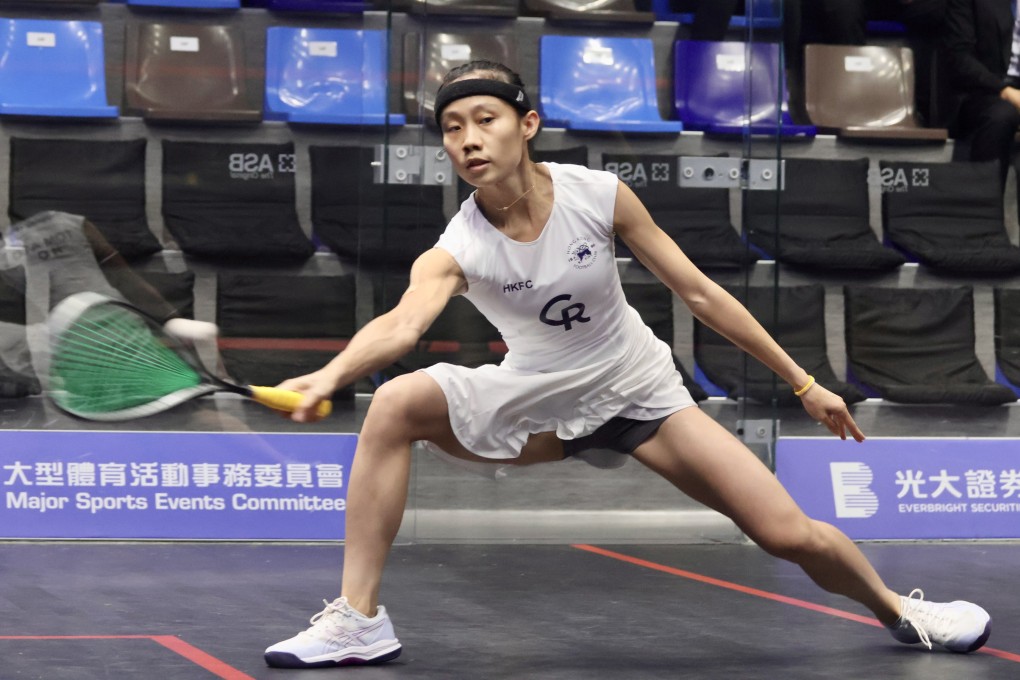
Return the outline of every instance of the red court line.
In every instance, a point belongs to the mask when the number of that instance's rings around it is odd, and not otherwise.
[[[21,635],[19,636],[0,636],[0,640],[100,640],[145,639],[150,640],[176,653],[209,672],[224,680],[255,680],[251,677],[175,636],[162,635]]]
[[[876,627],[883,627],[880,622],[872,618],[790,597],[777,594],[668,566],[587,544],[576,544],[571,547],[628,563],[695,581],[817,612]],[[1003,659],[1020,663],[1020,654],[1013,653],[983,646],[979,651]]]
[[[16,636],[0,636],[0,640],[89,640],[134,639],[152,639],[151,635],[18,635]]]
[[[152,636],[152,640],[175,652],[212,673],[225,680],[254,680],[252,677],[230,666],[224,662],[193,646],[176,636]]]
[[[349,341],[345,340],[318,338],[258,338],[236,337],[219,337],[217,341],[219,349],[262,350],[269,350],[278,351],[285,350],[338,352],[346,349]]]

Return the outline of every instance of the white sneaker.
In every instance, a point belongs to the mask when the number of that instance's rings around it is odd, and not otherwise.
[[[324,600],[325,609],[310,619],[311,627],[291,638],[270,646],[265,652],[264,657],[268,666],[282,668],[302,668],[376,664],[397,658],[401,652],[401,646],[395,635],[392,624],[383,606],[379,606],[375,617],[369,618],[351,608],[344,596],[331,603]]]
[[[964,653],[973,652],[985,644],[990,635],[991,621],[989,614],[978,605],[963,601],[956,601],[948,603],[925,602],[923,591],[915,588],[908,597],[901,596],[901,615],[896,624],[889,629],[893,637],[899,641],[909,644],[921,642],[931,649],[934,643],[939,644],[954,652]]]

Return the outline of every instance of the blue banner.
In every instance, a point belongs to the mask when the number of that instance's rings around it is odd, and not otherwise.
[[[781,438],[776,445],[776,475],[809,517],[830,522],[855,539],[963,539],[1020,537],[1020,439],[922,439],[870,438],[861,445],[835,439]]]
[[[0,538],[134,538],[169,539],[343,540],[347,481],[358,436],[353,434],[299,434],[83,431],[0,431]]]

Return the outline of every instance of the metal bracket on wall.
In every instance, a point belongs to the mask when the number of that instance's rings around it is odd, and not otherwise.
[[[447,185],[453,183],[452,165],[443,147],[433,146],[391,145],[376,145],[374,149],[373,172],[373,181],[377,184]]]
[[[753,190],[781,190],[785,188],[785,160],[714,157],[699,157],[681,156],[678,160],[678,182],[681,187],[698,188],[735,188]]]
[[[775,470],[775,442],[779,439],[780,429],[780,420],[738,420],[736,424],[736,434],[753,453],[771,470]]]
[[[780,422],[777,420],[738,420],[736,426],[737,433],[746,444],[768,444],[779,438],[779,430]]]

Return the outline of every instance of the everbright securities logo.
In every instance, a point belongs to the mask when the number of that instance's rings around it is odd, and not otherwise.
[[[872,469],[866,464],[859,462],[830,462],[830,470],[836,514],[836,518],[867,518],[872,516],[877,512],[879,505],[878,496],[869,488],[875,478]]]
[[[228,156],[228,171],[231,179],[250,180],[258,179],[263,180],[273,180],[276,173],[286,173],[293,174],[295,170],[295,154],[276,154],[274,159],[274,154],[262,153],[235,153]]]
[[[833,523],[853,539],[938,539],[963,538],[1020,539],[1020,450],[1015,439],[983,438],[874,438],[854,452],[846,452],[845,441],[787,437],[776,442],[776,475],[807,514]]]
[[[979,513],[1020,513],[1020,503],[1015,501],[1020,495],[1020,469],[1001,469],[997,475],[995,469],[968,467],[964,470],[941,467],[935,472],[912,468],[881,471],[881,483],[875,484],[873,469],[863,462],[829,462],[837,518],[867,518],[876,514],[881,501],[872,487],[876,487],[899,515]],[[889,482],[896,487],[895,497],[891,494]]]

